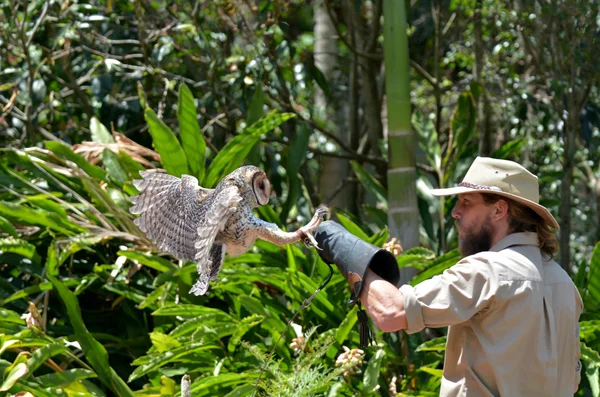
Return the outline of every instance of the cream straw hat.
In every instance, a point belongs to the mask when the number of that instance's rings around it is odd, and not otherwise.
[[[481,157],[477,157],[467,172],[462,182],[455,187],[443,189],[434,189],[430,192],[436,196],[446,196],[473,192],[482,193],[491,193],[506,197],[525,205],[533,210],[538,214],[549,224],[559,230],[559,225],[556,220],[546,208],[539,204],[539,187],[538,178],[519,164],[512,161]]]

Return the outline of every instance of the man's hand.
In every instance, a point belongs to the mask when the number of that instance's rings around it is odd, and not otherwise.
[[[320,248],[319,254],[326,263],[334,263],[350,285],[351,291],[350,305],[356,303],[362,290],[368,268],[385,280],[395,285],[399,282],[399,271],[396,258],[386,250],[368,243],[353,235],[337,222],[327,221],[322,223],[316,231],[315,238]]]

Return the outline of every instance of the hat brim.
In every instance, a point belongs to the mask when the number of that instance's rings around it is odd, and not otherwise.
[[[537,203],[514,194],[501,191],[482,189],[476,189],[458,186],[458,187],[439,189],[434,189],[430,190],[430,193],[435,196],[446,196],[470,193],[493,194],[509,198],[522,204],[530,208],[543,218],[548,224],[558,230],[560,230],[559,224],[549,211],[543,206]]]

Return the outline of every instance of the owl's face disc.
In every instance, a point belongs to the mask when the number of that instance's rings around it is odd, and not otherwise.
[[[252,184],[254,194],[256,198],[258,205],[264,205],[269,202],[270,194],[270,184],[265,173],[263,172],[257,172],[254,176]]]

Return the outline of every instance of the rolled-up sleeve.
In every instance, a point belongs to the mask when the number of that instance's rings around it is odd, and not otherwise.
[[[492,270],[490,263],[484,258],[467,257],[441,274],[423,282],[413,287],[409,285],[403,285],[400,289],[404,297],[404,306],[408,327],[406,331],[410,333],[418,332],[427,327],[433,328],[448,326],[466,321],[480,311],[488,307],[495,297],[498,287],[498,281]]]

